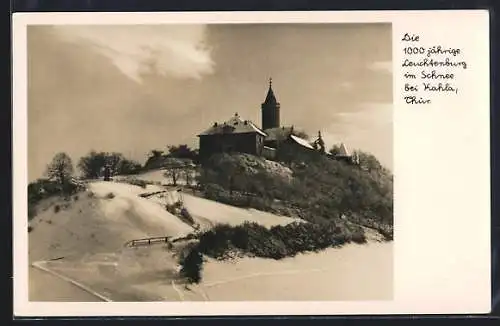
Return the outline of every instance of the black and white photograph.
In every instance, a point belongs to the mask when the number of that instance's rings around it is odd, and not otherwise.
[[[393,182],[393,44],[391,23],[282,23],[103,25],[29,25],[26,34],[27,70],[27,178],[28,289],[30,302],[277,301],[385,301],[394,299],[393,247],[394,243]]]
[[[416,315],[489,313],[492,309],[491,206],[489,12],[485,10],[410,11],[169,12],[16,13],[13,17],[12,49],[13,249],[13,315],[17,317],[93,317],[286,316]]]

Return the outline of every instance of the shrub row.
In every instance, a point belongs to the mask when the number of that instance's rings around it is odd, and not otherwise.
[[[385,223],[380,222],[372,218],[366,217],[360,217],[356,215],[350,215],[349,220],[360,225],[373,229],[380,233],[387,241],[392,241],[393,239],[393,227],[391,224]]]
[[[327,223],[321,224],[296,222],[283,226],[278,225],[269,229],[256,223],[246,222],[242,225],[233,227],[226,224],[219,225],[199,235],[197,245],[190,250],[218,259],[224,259],[235,253],[244,255],[275,259],[280,259],[294,256],[299,253],[317,251],[330,247],[339,246],[349,242],[364,243],[366,239],[362,229],[358,227],[349,227],[344,223]],[[186,259],[180,261],[182,268],[181,273],[190,280],[200,272],[201,266],[197,264],[198,260],[193,259],[193,261]]]

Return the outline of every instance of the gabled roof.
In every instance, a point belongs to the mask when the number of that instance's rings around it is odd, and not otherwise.
[[[197,136],[213,135],[220,134],[257,133],[263,136],[267,136],[267,134],[259,128],[252,122],[248,120],[242,120],[237,114],[225,122],[221,123],[216,123],[211,127]]]
[[[294,135],[290,135],[290,138],[297,143],[302,146],[310,149],[314,149],[314,147],[306,140],[302,138],[298,137]]]

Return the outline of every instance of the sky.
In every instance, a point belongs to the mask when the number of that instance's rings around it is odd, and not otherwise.
[[[372,153],[388,168],[392,169],[392,46],[391,24],[255,24],[201,25],[149,25],[121,26],[87,25],[29,26],[28,31],[28,172],[30,181],[43,176],[47,165],[57,152],[67,152],[75,163],[91,150],[122,152],[125,156],[143,163],[152,149],[166,149],[167,145],[186,144],[198,148],[197,135],[215,122],[225,121],[237,112],[243,118],[261,125],[260,108],[268,89],[268,80],[272,76],[274,93],[281,104],[281,124],[305,131],[314,138],[320,129],[327,147],[343,142],[351,149],[360,149]]]

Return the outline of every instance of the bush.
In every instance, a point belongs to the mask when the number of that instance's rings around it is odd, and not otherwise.
[[[176,202],[172,204],[167,204],[165,205],[165,209],[170,213],[174,215],[177,215],[179,211],[180,211],[182,207],[182,203],[179,201]]]
[[[393,241],[393,226],[388,223],[382,223],[373,219],[368,216],[351,215],[349,218],[351,221],[358,224],[375,230],[383,236],[386,241]]]
[[[201,280],[201,275],[203,262],[203,258],[201,253],[194,247],[181,262],[181,268],[180,272],[183,277],[187,278],[188,281],[192,283],[199,283]]]
[[[110,192],[104,197],[107,199],[113,199],[115,197],[114,193]]]
[[[366,238],[364,233],[356,232],[357,233],[353,233],[351,237],[352,241],[359,244],[363,244],[367,242]]]
[[[124,159],[118,164],[116,173],[122,175],[132,175],[137,174],[142,171],[142,167],[140,163],[131,160],[125,159]]]
[[[392,241],[393,239],[393,229],[391,228],[390,230],[382,229],[378,230],[383,236],[386,241]]]
[[[227,254],[230,248],[231,242],[231,236],[232,228],[228,225],[218,225],[214,228],[204,233],[199,236],[199,241],[198,245],[196,249],[203,253],[215,258],[224,258],[225,254]]]
[[[50,180],[54,180],[61,188],[62,191],[65,192],[65,186],[68,185],[74,170],[72,161],[70,157],[65,152],[60,152],[54,156],[53,160],[51,161],[47,167],[46,175],[48,176]]]
[[[56,195],[60,195],[60,190],[59,186],[56,182],[45,179],[39,179],[33,182],[28,185],[28,201],[32,203],[36,203],[45,198]]]
[[[78,201],[79,200],[79,196],[77,195],[73,197],[74,201]]]
[[[185,207],[182,207],[180,211],[180,214],[181,218],[189,224],[192,225],[195,223],[193,218],[189,212]]]
[[[92,151],[85,156],[81,158],[78,164],[78,168],[81,170],[84,177],[90,179],[100,178],[105,167],[108,166],[111,175],[124,175],[137,174],[143,167],[137,162],[125,158],[123,154],[119,153],[112,153]]]
[[[183,165],[187,163],[193,163],[197,164],[199,161],[198,151],[190,149],[187,145],[183,145],[175,146],[168,146],[168,153],[164,153],[163,151],[156,150],[152,150],[147,160],[144,165],[144,170],[156,169],[165,167],[169,167],[173,165]]]
[[[176,213],[176,209],[174,205],[168,204],[166,205],[165,206],[166,211],[170,213],[170,214],[174,214]]]
[[[246,222],[242,225],[233,227],[226,224],[220,224],[198,236],[199,242],[191,249],[216,259],[225,259],[236,253],[264,258],[279,259],[296,255],[305,252],[314,252],[331,247],[340,246],[348,242],[365,243],[366,239],[363,230],[359,227],[350,227],[356,230],[350,230],[348,226],[342,222],[317,224],[313,223],[301,223],[297,222],[282,226],[274,226],[269,229],[257,223]]]
[[[33,229],[34,228],[30,225],[29,227],[28,225],[28,233],[30,233]]]
[[[168,146],[168,156],[171,157],[184,159],[197,160],[198,158],[198,154],[197,150],[194,150],[190,148],[185,144],[180,144],[182,145],[174,146]]]
[[[65,200],[71,195],[76,193],[84,189],[84,185],[70,181],[72,180],[66,182],[62,185],[56,181],[45,179],[39,179],[35,181],[30,183],[29,183],[27,188],[28,192],[28,220],[31,220],[37,213],[37,206],[40,201],[47,198],[63,196]]]
[[[99,152],[91,151],[87,156],[81,157],[78,163],[78,167],[82,173],[84,178],[91,179],[95,179],[100,177],[102,169],[105,167],[107,159],[107,153],[103,152]]]
[[[61,207],[59,205],[55,205],[54,208],[54,213],[58,213],[60,211]]]

